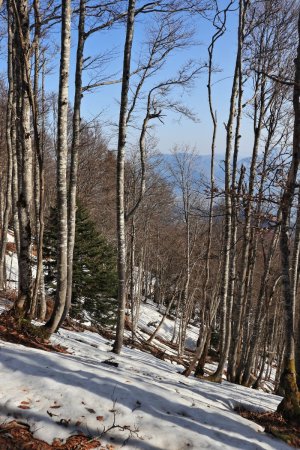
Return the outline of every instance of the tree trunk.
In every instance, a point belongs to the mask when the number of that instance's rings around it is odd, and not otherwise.
[[[300,189],[298,192],[298,197],[297,214],[295,235],[291,266],[291,283],[292,295],[295,300],[295,343],[296,341],[295,350],[295,359],[298,390],[300,386],[300,327],[299,329],[300,321],[300,304],[299,299],[297,302],[297,292],[298,282],[299,264],[300,242]]]
[[[59,94],[58,105],[58,125],[57,148],[57,200],[58,222],[58,247],[57,270],[57,285],[54,311],[51,317],[45,326],[50,333],[56,331],[62,317],[65,308],[67,291],[68,261],[68,216],[67,193],[67,168],[68,146],[68,102],[69,80],[70,50],[71,6],[71,0],[62,0],[62,7],[61,49]]]
[[[32,318],[37,316],[37,305],[38,295],[42,284],[41,280],[43,276],[43,247],[44,225],[44,171],[43,150],[40,137],[40,113],[38,104],[39,84],[40,49],[40,36],[41,28],[39,6],[39,0],[35,0],[34,4],[35,18],[35,56],[34,79],[34,86],[33,93],[31,89],[31,104],[33,112],[33,119],[35,134],[35,148],[36,152],[35,169],[36,176],[35,191],[35,196],[36,230],[37,252],[37,263],[36,276],[34,285],[32,303],[30,313],[30,317]],[[41,139],[45,139],[43,135]]]
[[[282,221],[280,237],[280,242],[283,282],[283,296],[285,316],[285,352],[283,372],[281,379],[284,390],[284,397],[277,410],[282,413],[287,419],[294,420],[299,422],[300,416],[300,397],[296,380],[295,353],[295,293],[292,282],[290,272],[289,244],[290,218],[300,158],[300,41],[298,43],[297,56],[295,60],[295,74],[293,100],[294,112],[294,125],[293,148],[292,159],[287,181],[281,201]],[[298,24],[298,35],[300,40],[300,15],[299,13]]]
[[[78,167],[78,154],[80,143],[81,108],[82,92],[82,75],[83,67],[84,47],[86,39],[85,36],[85,26],[86,0],[80,0],[79,12],[78,35],[75,81],[75,93],[73,119],[73,131],[71,151],[70,176],[68,200],[68,225],[67,276],[67,290],[65,307],[59,325],[61,325],[67,316],[71,306],[73,282],[73,258],[75,241],[76,227],[76,206]]]
[[[135,0],[129,0],[128,7],[126,37],[124,49],[122,84],[119,124],[118,149],[117,162],[117,228],[118,250],[118,314],[117,321],[116,336],[113,348],[113,353],[120,354],[123,343],[125,318],[126,298],[126,268],[127,264],[126,245],[125,214],[124,189],[125,163],[126,134],[127,130],[127,120],[128,97],[130,81],[130,76],[131,56],[134,31],[135,9]]]
[[[16,122],[18,175],[19,184],[18,205],[18,213],[20,229],[19,277],[19,293],[16,305],[16,310],[18,314],[25,314],[30,310],[32,295],[32,277],[31,244],[32,232],[31,228],[32,188],[32,159],[31,126],[30,101],[28,93],[28,82],[27,75],[30,70],[30,39],[29,16],[28,5],[26,0],[19,0],[13,2],[14,10],[14,17],[16,25],[14,39],[14,45],[16,53],[15,76],[16,84],[17,106]]]
[[[234,76],[231,94],[229,116],[226,128],[227,135],[226,136],[225,174],[225,218],[224,235],[223,258],[223,273],[221,285],[220,299],[222,320],[221,325],[220,336],[222,344],[220,355],[220,360],[216,372],[208,378],[212,381],[221,382],[225,364],[227,359],[229,350],[231,333],[230,329],[231,323],[231,297],[233,293],[231,284],[234,280],[230,280],[230,269],[232,266],[230,262],[232,254],[231,250],[233,245],[232,240],[232,197],[231,186],[232,182],[231,177],[231,163],[233,136],[233,124],[236,111],[236,101],[239,91],[239,78],[242,76],[241,71],[241,64],[243,37],[244,11],[243,1],[239,1],[239,8],[238,46],[236,59]]]
[[[14,94],[13,71],[13,51],[12,47],[13,41],[12,25],[11,23],[12,19],[10,3],[11,2],[7,1],[7,13],[8,35],[8,65],[7,69],[8,77],[8,93],[7,106],[6,129],[7,159],[7,176],[6,197],[6,201],[4,213],[2,233],[2,238],[0,252],[0,289],[4,289],[6,285],[6,276],[5,261],[7,238],[9,220],[11,211],[12,201],[11,197],[12,195],[12,173],[13,169],[12,167],[13,163],[12,156],[14,144],[12,140],[11,131],[13,115],[12,113],[14,105]]]

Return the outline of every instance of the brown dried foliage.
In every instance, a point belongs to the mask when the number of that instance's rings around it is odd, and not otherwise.
[[[114,447],[110,445],[108,446],[102,446],[99,440],[95,440],[83,435],[76,435],[69,437],[65,443],[61,442],[59,439],[55,439],[51,445],[41,440],[34,438],[28,425],[13,420],[11,422],[0,425],[0,446],[1,450],[24,450],[25,448],[29,450],[88,450],[96,448],[112,450]]]
[[[297,425],[295,424],[292,425],[285,420],[282,415],[277,412],[257,412],[249,411],[243,408],[237,408],[236,410],[241,416],[258,424],[264,427],[266,433],[272,434],[273,436],[282,440],[293,447],[300,448],[300,424]]]

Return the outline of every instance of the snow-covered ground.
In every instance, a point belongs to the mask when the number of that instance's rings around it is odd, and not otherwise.
[[[8,254],[6,254],[6,265],[7,281],[7,285],[8,289],[10,289],[14,290],[18,288],[18,261],[17,256],[16,254],[12,252],[8,252]]]
[[[148,301],[149,302],[141,304],[141,308],[139,320],[139,326],[140,330],[145,331],[149,333],[153,333],[162,318],[162,314],[157,310],[157,305],[154,304]],[[170,342],[173,336],[175,322],[167,317],[157,335]],[[188,349],[194,350],[196,346],[199,330],[198,328],[191,325],[188,325],[185,344]],[[177,322],[175,335],[178,336],[178,329],[179,325]]]
[[[215,449],[289,449],[287,445],[264,434],[261,427],[241,417],[232,410],[237,405],[263,410],[275,409],[280,401],[278,397],[224,382],[220,385],[184,377],[178,373],[181,367],[156,359],[151,355],[125,347],[119,357],[110,353],[111,343],[97,334],[89,332],[79,333],[63,330],[52,338],[53,342],[67,346],[71,354],[50,353],[0,341],[1,399],[1,420],[8,420],[12,417],[20,418],[30,424],[35,436],[50,443],[55,438],[65,439],[73,433],[81,431],[88,435],[99,436],[102,444],[112,444],[117,448],[154,450]],[[118,367],[106,364],[107,359],[117,363]],[[106,432],[114,423],[117,427]]]
[[[14,251],[8,250],[6,256],[6,264],[7,284],[7,288],[9,289],[13,289],[13,290],[18,288],[18,262],[17,255]],[[14,244],[14,242],[15,242],[13,233],[10,229],[7,234],[7,239],[8,243],[10,243]]]
[[[14,290],[18,289],[18,260],[17,255],[14,249],[7,249],[6,256],[6,267],[7,285],[7,289]],[[15,241],[14,234],[12,230],[9,230],[7,234],[7,242],[14,245]],[[34,278],[36,275],[36,268],[35,263],[32,268],[32,274]],[[33,255],[33,260],[37,260],[36,259]]]
[[[116,448],[157,450],[212,449],[290,449],[287,445],[264,434],[262,428],[236,414],[233,409],[238,405],[259,410],[275,410],[280,400],[278,397],[225,382],[220,385],[184,377],[179,373],[183,368],[160,360],[147,353],[125,347],[119,357],[110,352],[112,343],[97,334],[89,332],[79,333],[62,330],[52,338],[53,343],[66,346],[70,354],[59,354],[46,352],[0,341],[0,369],[1,377],[0,404],[0,421],[8,421],[15,417],[29,424],[35,436],[51,444],[55,437],[64,440],[73,434],[82,432],[87,435],[98,437],[103,445],[111,444]],[[160,322],[161,314],[154,304],[141,304],[141,314],[139,322],[139,332],[146,340]],[[12,290],[18,286],[18,267],[16,254],[9,251],[7,258],[8,285]],[[173,335],[174,321],[166,319],[158,335],[170,341]],[[191,349],[195,348],[198,332],[196,327],[188,326],[186,346]],[[169,353],[175,353],[170,347],[156,340],[155,344]],[[6,299],[0,299],[0,311],[9,307]],[[9,243],[14,241],[13,236],[8,236]],[[107,359],[116,365],[106,364]]]

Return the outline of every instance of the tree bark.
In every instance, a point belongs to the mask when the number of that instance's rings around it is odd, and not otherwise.
[[[30,39],[29,14],[27,0],[12,0],[13,4],[15,24],[14,45],[16,53],[15,76],[16,84],[17,106],[17,112],[16,116],[18,119],[16,123],[18,175],[19,185],[18,204],[17,202],[20,231],[19,275],[19,295],[15,306],[18,314],[26,314],[30,308],[32,296],[32,278],[31,243],[32,233],[31,217],[32,199],[32,155],[30,101],[28,93],[28,81],[27,76],[30,66]]]
[[[64,311],[66,303],[68,267],[68,215],[67,192],[67,168],[68,146],[68,104],[70,53],[71,25],[71,0],[62,0],[62,7],[61,49],[60,72],[59,94],[58,103],[58,125],[57,148],[57,199],[58,221],[58,248],[57,271],[57,284],[55,304],[53,314],[45,326],[49,333],[56,331]]]
[[[300,42],[300,15],[299,13],[298,24],[298,35],[299,39],[297,52],[297,56],[295,60],[295,74],[293,98],[294,116],[294,124],[293,147],[292,159],[287,181],[281,201],[282,220],[280,238],[280,243],[282,267],[283,295],[285,318],[285,350],[283,374],[281,378],[284,391],[284,397],[277,410],[282,413],[287,419],[299,421],[300,417],[300,397],[297,385],[296,377],[295,356],[295,298],[293,286],[290,273],[289,242],[290,220],[290,215],[292,207],[300,158]]]
[[[78,169],[78,153],[80,145],[81,108],[82,94],[82,76],[83,68],[84,48],[86,39],[85,30],[86,0],[80,0],[79,12],[78,33],[77,53],[76,60],[75,87],[74,107],[73,118],[73,131],[71,151],[70,176],[68,199],[68,225],[67,276],[67,290],[65,307],[59,325],[61,325],[67,316],[71,307],[73,280],[73,258],[75,241],[76,227],[76,208]]]
[[[223,255],[222,259],[223,263],[223,271],[220,296],[221,313],[222,317],[220,335],[222,346],[219,363],[215,373],[208,378],[212,381],[221,382],[225,364],[227,359],[229,350],[231,333],[231,297],[233,294],[231,283],[234,281],[230,279],[230,262],[232,254],[231,250],[233,245],[232,240],[232,197],[231,186],[232,182],[231,175],[231,162],[233,138],[233,125],[236,112],[236,102],[239,91],[239,78],[242,76],[241,71],[241,63],[243,39],[244,13],[245,15],[244,2],[240,0],[239,5],[238,45],[230,103],[229,117],[226,127],[226,143],[225,166],[225,214],[224,237]]]
[[[42,276],[43,278],[43,247],[44,225],[44,169],[43,150],[40,137],[40,115],[38,98],[39,90],[40,43],[41,25],[40,21],[39,0],[34,0],[35,24],[35,54],[34,77],[34,84],[33,93],[30,88],[31,100],[31,104],[33,112],[33,118],[35,134],[35,149],[36,153],[35,168],[36,177],[35,190],[35,196],[36,230],[37,252],[37,263],[36,276],[34,285],[30,316],[32,318],[37,316],[37,301],[41,286],[43,287]],[[42,311],[42,317],[40,317],[43,321],[44,311]]]
[[[114,353],[119,354],[122,348],[123,342],[125,319],[126,297],[126,269],[127,265],[126,244],[125,215],[124,187],[125,165],[125,154],[126,142],[128,97],[130,81],[131,56],[134,31],[135,9],[135,0],[129,0],[128,5],[128,9],[126,35],[124,50],[122,85],[119,121],[118,151],[117,160],[117,229],[118,251],[118,314],[117,321],[116,336],[113,348]]]
[[[6,201],[3,220],[2,237],[0,253],[0,289],[4,289],[6,285],[6,273],[5,262],[6,250],[8,227],[12,204],[12,182],[13,160],[13,146],[14,144],[12,138],[11,131],[13,115],[14,101],[13,65],[13,51],[12,47],[13,43],[12,20],[12,14],[10,3],[11,2],[7,1],[7,13],[8,35],[8,59],[7,63],[8,85],[7,113],[6,122],[6,134],[7,156],[7,176],[6,197]]]

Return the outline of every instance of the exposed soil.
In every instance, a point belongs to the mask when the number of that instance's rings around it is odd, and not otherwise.
[[[249,411],[243,408],[237,408],[236,411],[243,417],[249,420],[251,420],[265,428],[265,432],[271,434],[276,437],[284,441],[291,446],[296,448],[300,448],[300,425],[294,424],[289,424],[279,413],[275,412],[266,412],[262,413]]]
[[[92,439],[83,435],[75,435],[68,438],[66,442],[62,443],[59,439],[55,439],[51,445],[41,440],[34,438],[27,424],[13,420],[13,421],[6,423],[0,424],[0,446],[1,450],[76,450],[88,450],[96,448],[109,450],[113,450],[115,447],[109,444],[101,447],[101,442],[96,439]]]

